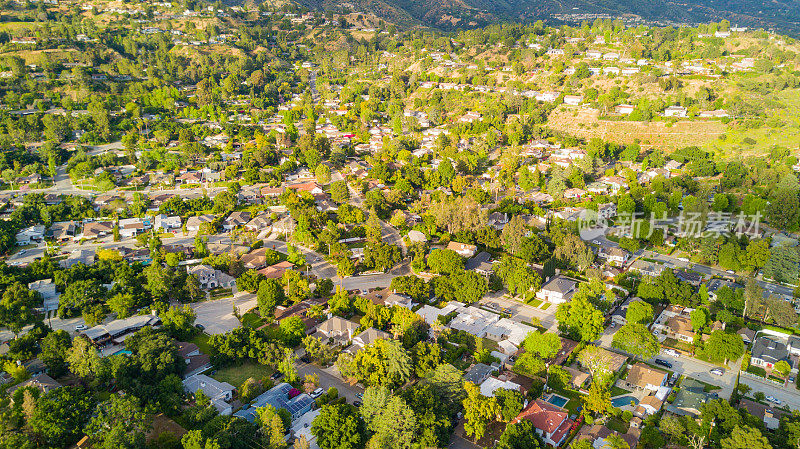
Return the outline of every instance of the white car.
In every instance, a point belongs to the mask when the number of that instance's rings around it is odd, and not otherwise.
[[[680,353],[677,351],[673,349],[666,349],[663,351],[665,355],[667,355],[675,357],[680,357]]]
[[[77,331],[87,330],[87,326],[84,324],[80,324],[75,327],[76,332]]]
[[[715,368],[710,370],[710,373],[719,376],[723,376],[725,371],[721,368]]]
[[[773,403],[777,405],[781,405],[782,402],[778,399],[772,396],[766,396],[766,400]]]
[[[312,392],[308,395],[312,398],[315,399],[321,396],[324,392],[323,388],[317,388]]]

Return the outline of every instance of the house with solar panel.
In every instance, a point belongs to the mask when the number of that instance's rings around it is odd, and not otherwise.
[[[292,422],[294,421],[313,409],[316,402],[310,396],[294,388],[287,383],[281,383],[259,396],[249,405],[234,413],[234,415],[245,419],[249,422],[254,422],[256,417],[256,410],[270,404],[277,409],[286,409],[291,415]]]

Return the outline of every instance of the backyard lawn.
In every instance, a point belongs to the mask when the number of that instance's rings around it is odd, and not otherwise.
[[[611,398],[618,396],[631,393],[631,392],[615,385],[611,388],[610,393]]]
[[[256,379],[260,379],[269,376],[273,370],[267,367],[254,362],[247,362],[241,365],[235,365],[217,370],[211,377],[219,381],[228,383],[239,389],[246,379],[252,377]]]
[[[198,347],[202,353],[211,355],[209,354],[215,353],[211,347],[208,342],[210,337],[209,335],[202,332],[198,332],[189,342],[193,343],[198,346]]]

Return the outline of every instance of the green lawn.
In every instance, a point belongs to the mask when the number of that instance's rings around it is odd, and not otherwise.
[[[567,409],[571,414],[576,414],[578,407],[582,406],[583,401],[582,400],[583,395],[578,392],[574,390],[568,389],[554,389],[553,391],[558,395],[568,398],[569,400],[563,408]]]
[[[252,312],[248,312],[242,316],[242,325],[246,327],[257,328],[264,324],[264,320],[256,313]]]
[[[228,288],[217,288],[210,291],[210,298],[211,300],[223,298],[232,296],[232,290]]]
[[[252,377],[256,379],[260,379],[269,376],[273,371],[272,369],[254,362],[247,362],[241,365],[235,365],[221,369],[211,376],[215,379],[222,382],[226,382],[239,389],[246,379]]]
[[[614,417],[607,421],[606,426],[610,429],[623,434],[627,433],[629,425],[621,420],[620,418]]]
[[[212,348],[208,342],[210,338],[209,335],[202,332],[198,332],[189,342],[196,344],[202,353],[210,355],[215,352]]]
[[[526,303],[534,307],[538,307],[537,308],[542,304],[542,301],[535,298],[534,298],[530,300]]]
[[[547,310],[552,304],[548,302],[547,303],[543,303],[541,307],[540,306],[541,310]]]
[[[630,391],[619,387],[615,385],[611,388],[610,393],[610,397],[614,397],[630,393]]]

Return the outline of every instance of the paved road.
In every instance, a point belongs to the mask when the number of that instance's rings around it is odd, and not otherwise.
[[[407,260],[385,273],[379,274],[354,276],[338,280],[335,285],[340,285],[347,290],[367,290],[377,288],[384,288],[389,287],[393,278],[406,275],[412,274],[410,267],[410,261]]]
[[[196,314],[196,318],[195,323],[204,326],[205,332],[211,335],[223,334],[239,327],[241,324],[237,318],[233,315],[233,304],[235,303],[240,315],[244,315],[248,311],[257,306],[256,294],[244,293],[236,293],[234,297],[224,298],[216,300],[193,303],[190,305]]]
[[[759,379],[744,375],[739,376],[739,382],[752,388],[748,395],[752,397],[757,392],[761,392],[768,396],[772,396],[781,401],[783,406],[786,406],[794,410],[800,410],[800,394],[796,388],[791,384],[785,387],[779,386],[765,380]]]

